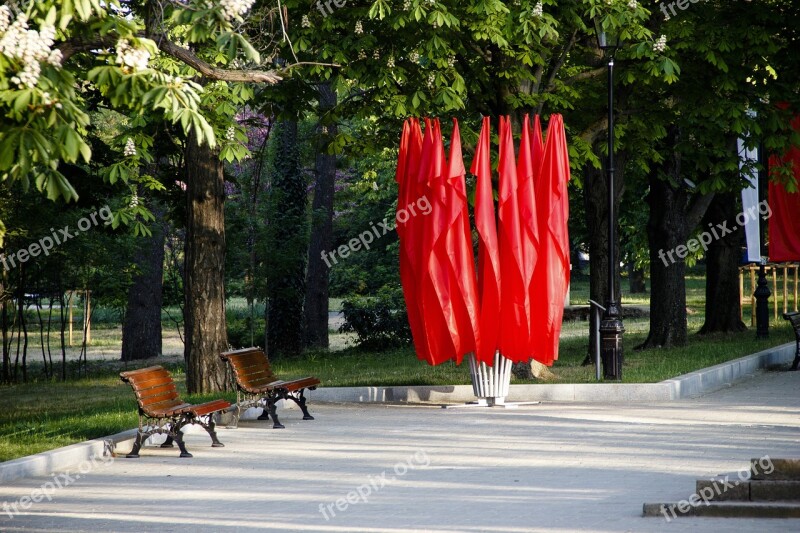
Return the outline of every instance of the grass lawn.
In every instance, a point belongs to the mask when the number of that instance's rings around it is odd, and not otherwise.
[[[0,385],[0,462],[136,427],[137,421],[135,400],[129,386],[119,381],[118,372],[123,370],[121,361],[90,361],[88,377],[62,383],[37,378],[42,368],[32,365],[29,375],[34,380],[26,384]],[[785,321],[773,322],[769,340],[756,340],[753,327],[737,335],[700,337],[696,334],[704,320],[704,279],[698,276],[687,279],[688,324],[690,333],[689,345],[678,349],[636,351],[632,349],[645,340],[649,326],[649,319],[626,319],[624,382],[656,382],[792,341],[795,337]],[[341,351],[309,353],[300,358],[273,361],[276,372],[284,378],[314,375],[321,379],[324,386],[431,385],[470,384],[468,365],[448,363],[433,367],[419,361],[410,347],[374,354],[349,347]],[[593,366],[581,367],[588,348],[588,322],[565,322],[562,332],[559,359],[552,368],[555,383],[595,382]],[[163,364],[171,370],[182,390],[184,381],[181,356],[172,356],[130,365],[125,368]],[[575,279],[570,290],[572,305],[583,305],[588,299],[588,280]],[[197,402],[220,397],[234,400],[233,392],[201,396],[184,396],[188,401]],[[648,305],[648,296],[644,295],[635,298],[623,297],[623,303],[630,305]],[[174,330],[174,325],[165,322],[165,332]]]

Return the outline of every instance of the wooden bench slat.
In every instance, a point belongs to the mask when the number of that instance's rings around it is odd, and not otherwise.
[[[240,400],[240,407],[244,408],[262,402],[266,403],[264,414],[259,419],[267,416],[267,409],[274,422],[274,427],[282,428],[275,411],[275,402],[281,399],[293,400],[302,409],[305,421],[313,419],[306,407],[306,401],[303,391],[307,388],[315,388],[321,381],[312,376],[286,381],[279,379],[272,370],[266,353],[258,348],[249,348],[221,353],[219,357],[228,363],[233,373],[237,389],[239,394],[244,394],[244,400]]]
[[[154,387],[143,389],[138,390],[134,389],[137,397],[145,398],[161,394],[168,392],[173,392],[177,397],[177,388],[174,382],[170,382],[168,383],[159,385]]]

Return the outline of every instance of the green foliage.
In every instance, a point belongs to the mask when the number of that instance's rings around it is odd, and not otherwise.
[[[0,135],[0,180],[20,181],[26,190],[32,183],[50,199],[76,200],[79,192],[63,172],[65,164],[88,164],[93,157],[90,136],[99,125],[95,120],[108,115],[89,112],[99,108],[112,109],[129,116],[131,129],[162,120],[177,127],[184,136],[192,132],[197,140],[214,147],[227,131],[239,106],[252,97],[252,91],[238,83],[215,82],[204,86],[194,80],[199,73],[185,62],[187,55],[195,58],[187,62],[195,65],[205,63],[208,68],[227,66],[235,61],[245,64],[259,63],[260,55],[246,38],[233,28],[243,22],[240,16],[228,13],[225,5],[200,1],[160,4],[149,2],[31,0],[15,4],[25,15],[6,11],[20,26],[5,27],[6,47],[0,54],[0,114],[4,122]],[[100,174],[112,183],[132,181],[147,188],[153,184],[139,174],[139,166],[153,161],[146,133],[132,137],[137,152],[110,163]],[[133,224],[135,234],[146,233],[147,211],[144,207],[115,215],[114,225]],[[222,143],[221,157],[229,162],[247,157],[240,130]],[[34,58],[18,50],[37,50]]]
[[[303,316],[303,305],[305,293],[305,274],[309,234],[308,202],[307,193],[308,185],[300,166],[300,152],[298,142],[298,123],[293,121],[284,121],[276,126],[274,157],[272,164],[275,170],[272,180],[268,211],[266,249],[267,296],[269,321],[267,334],[269,354],[277,353],[294,356],[302,352]]]
[[[228,342],[231,347],[236,348],[243,348],[263,345],[265,328],[264,311],[264,305],[255,305],[251,310],[247,307],[229,305],[226,310]]]
[[[380,351],[409,345],[412,339],[403,294],[399,284],[382,288],[375,297],[353,297],[344,299],[342,303],[342,311],[346,322],[340,327],[340,332],[354,332],[357,336],[357,342],[360,348],[368,350]]]

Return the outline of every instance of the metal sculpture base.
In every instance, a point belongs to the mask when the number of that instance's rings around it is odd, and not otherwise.
[[[490,366],[483,362],[478,363],[473,353],[467,355],[473,387],[474,394],[479,399],[465,404],[453,405],[442,405],[442,408],[475,407],[496,407],[515,408],[521,405],[531,405],[541,403],[537,401],[527,402],[506,402],[509,391],[513,362],[496,352],[494,361],[494,365]]]

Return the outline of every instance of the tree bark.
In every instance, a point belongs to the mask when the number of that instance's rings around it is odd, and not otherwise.
[[[669,131],[664,149],[665,160],[661,167],[652,167],[649,177],[650,190],[647,199],[650,207],[647,226],[650,262],[651,286],[650,330],[647,340],[636,349],[681,346],[686,344],[688,336],[686,307],[685,274],[686,241],[690,233],[700,221],[714,195],[697,195],[683,186],[680,154],[674,149],[679,139],[679,130],[673,126]]]
[[[706,286],[705,321],[699,333],[704,334],[717,332],[730,333],[746,330],[746,326],[740,318],[740,305],[738,264],[741,256],[742,232],[733,231],[720,238],[711,240],[706,257]],[[704,218],[704,230],[712,236],[714,232],[721,234],[724,228],[735,231],[739,227],[736,221],[737,210],[737,193],[730,192],[716,195]]]
[[[609,237],[608,232],[608,184],[607,173],[602,169],[597,169],[588,164],[584,171],[584,195],[586,222],[589,235],[589,257],[590,299],[604,306],[609,299],[608,272]],[[616,156],[615,189],[615,210],[619,213],[619,205],[624,188],[622,171],[626,157],[623,152]],[[595,345],[596,326],[594,313],[590,313],[589,349],[583,365],[594,364],[591,355],[591,347]],[[616,254],[614,265],[619,265],[620,246],[619,241],[619,232],[616,233],[614,247]],[[621,302],[621,288],[618,283],[615,288],[615,300]],[[618,267],[616,266],[615,279],[620,279]]]
[[[329,348],[329,264],[323,260],[322,253],[330,250],[332,245],[334,192],[336,169],[336,156],[324,152],[327,144],[326,140],[334,137],[337,133],[337,125],[333,123],[327,126],[327,132],[322,133],[316,159],[316,178],[312,208],[312,225],[308,256],[308,268],[306,280],[305,307],[305,341],[308,348]],[[319,115],[323,124],[325,114],[336,106],[336,95],[329,83],[319,85]]]
[[[305,181],[300,170],[300,158],[297,137],[297,121],[285,121],[279,124],[276,134],[276,149],[275,172],[272,182],[268,227],[267,285],[266,328],[267,346],[269,354],[292,356],[299,355],[303,349],[303,339],[305,283],[308,248],[307,194]]]
[[[640,268],[636,268],[632,261],[628,266],[629,291],[633,294],[647,293],[645,275],[645,270]]]
[[[216,151],[211,149],[206,142],[198,147],[195,136],[191,135],[187,142],[186,154],[187,222],[185,253],[185,357],[187,368],[187,389],[189,393],[200,393],[221,391],[228,387],[223,365],[218,355],[228,348],[226,326],[224,278],[225,262],[224,195],[223,166]]]
[[[152,236],[141,239],[134,254],[134,260],[139,272],[134,278],[128,293],[127,309],[125,313],[122,331],[122,345],[121,360],[128,361],[158,357],[162,352],[162,329],[161,318],[165,231],[163,224],[164,208],[155,202],[152,208],[157,222],[151,226]]]
[[[647,340],[639,348],[683,346],[687,341],[687,326],[685,280],[685,259],[678,256],[675,250],[680,245],[684,245],[688,232],[685,217],[686,204],[688,200],[686,191],[682,189],[675,189],[666,181],[651,173],[648,200],[650,211],[647,229],[649,247],[651,280],[650,331]]]

